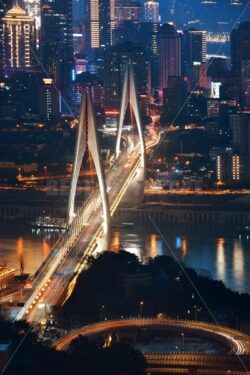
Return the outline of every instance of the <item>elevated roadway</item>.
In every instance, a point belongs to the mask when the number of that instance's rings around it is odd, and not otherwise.
[[[221,375],[232,374],[237,375],[250,374],[250,337],[243,333],[224,327],[202,322],[180,320],[164,319],[146,318],[144,319],[127,319],[108,321],[92,324],[82,327],[73,331],[56,341],[53,345],[57,350],[66,350],[72,341],[80,336],[94,337],[104,333],[109,333],[116,332],[123,329],[144,327],[145,328],[157,328],[180,332],[196,333],[200,337],[208,337],[223,341],[231,347],[231,351],[227,354],[180,353],[143,353],[146,359],[147,365],[147,374],[188,374]]]
[[[74,220],[63,235],[59,239],[48,256],[34,276],[33,285],[31,290],[27,292],[25,296],[26,300],[24,306],[18,314],[16,319],[26,319],[30,322],[38,322],[45,318],[51,307],[58,302],[67,289],[66,298],[68,298],[73,289],[77,276],[86,264],[88,258],[97,248],[98,240],[101,236],[102,230],[102,220],[103,222],[101,200],[99,190],[92,193],[88,199],[79,210]],[[126,151],[123,152],[107,173],[106,177],[106,181],[111,213],[112,216],[124,196],[129,186],[139,172],[141,162],[140,145],[134,146],[131,144]],[[156,145],[160,140],[160,134],[153,139],[151,138],[146,141],[146,149],[148,150]]]
[[[147,327],[152,328],[156,327],[179,332],[192,332],[198,335],[207,337],[208,335],[216,340],[223,341],[231,346],[231,354],[242,355],[250,355],[250,337],[244,333],[225,327],[209,323],[186,320],[163,319],[149,318],[145,318],[141,319],[125,319],[106,321],[85,326],[71,332],[54,343],[54,347],[59,350],[66,349],[71,342],[76,338],[80,336],[92,336],[101,334],[106,332],[110,332],[127,328]]]

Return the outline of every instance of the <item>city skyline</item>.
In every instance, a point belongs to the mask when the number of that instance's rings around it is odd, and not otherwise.
[[[0,373],[6,375],[47,374],[144,375],[166,373],[244,374],[250,366],[250,262],[249,251],[250,229],[250,7],[246,1],[156,0],[20,0],[13,2],[0,2],[0,361]]]

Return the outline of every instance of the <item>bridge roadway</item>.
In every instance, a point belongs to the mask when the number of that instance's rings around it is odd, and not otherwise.
[[[102,208],[99,191],[92,193],[88,199],[78,211],[76,216],[72,223],[53,247],[49,255],[42,264],[35,274],[32,288],[29,293],[26,291],[26,301],[24,306],[16,316],[16,320],[25,318],[30,322],[38,322],[45,318],[51,307],[56,304],[63,293],[67,290],[67,298],[72,292],[77,276],[86,264],[89,256],[93,254],[97,247],[97,239],[102,235]],[[106,181],[109,198],[111,213],[112,216],[121,201],[128,187],[135,177],[140,167],[140,145],[135,146],[131,143],[126,151],[121,154],[119,158],[113,165],[106,175]],[[160,134],[153,139],[148,139],[146,143],[147,150],[155,146],[160,141]]]
[[[218,354],[214,355],[210,354],[194,353],[144,353],[148,365],[147,372],[160,374],[163,373],[173,373],[184,374],[191,373],[199,374],[198,370],[201,369],[203,374],[217,375],[222,374],[232,374],[237,375],[248,374],[247,369],[250,368],[250,337],[243,333],[232,329],[204,322],[181,320],[166,319],[146,318],[140,319],[126,319],[107,321],[91,324],[72,331],[70,333],[54,342],[53,346],[58,350],[65,350],[73,340],[80,336],[94,336],[105,333],[111,333],[115,331],[130,328],[147,327],[158,328],[180,332],[191,332],[201,336],[210,337],[229,344],[232,348],[230,354]]]
[[[79,336],[90,336],[97,335],[102,333],[125,328],[142,327],[160,327],[171,330],[178,331],[187,331],[196,333],[202,335],[208,334],[218,340],[223,341],[231,346],[231,352],[238,355],[250,355],[250,337],[242,332],[225,327],[205,322],[201,322],[186,320],[163,319],[152,318],[134,319],[123,319],[100,322],[82,327],[71,332],[67,335],[61,338],[54,343],[55,348],[61,350],[66,349],[70,342]]]

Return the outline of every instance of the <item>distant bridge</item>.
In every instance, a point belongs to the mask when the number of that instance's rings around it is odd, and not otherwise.
[[[147,372],[161,374],[161,373],[194,374],[217,375],[224,374],[229,374],[240,375],[248,373],[245,369],[250,368],[250,337],[244,333],[225,327],[203,322],[183,320],[148,318],[140,318],[136,319],[125,319],[106,321],[87,325],[72,331],[52,344],[58,350],[63,350],[67,349],[71,342],[80,336],[84,336],[91,337],[106,334],[117,333],[119,330],[131,328],[157,328],[169,330],[176,332],[186,332],[195,334],[201,337],[209,337],[229,345],[231,349],[229,354],[212,354],[190,353],[144,353],[148,365]]]

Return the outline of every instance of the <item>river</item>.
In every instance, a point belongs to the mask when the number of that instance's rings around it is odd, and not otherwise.
[[[144,262],[150,257],[154,257],[158,255],[168,255],[176,257],[186,265],[195,269],[200,273],[210,276],[214,279],[221,280],[231,289],[237,291],[250,293],[250,240],[246,237],[240,238],[231,231],[226,231],[219,228],[212,229],[207,230],[185,226],[181,226],[161,227],[157,229],[151,225],[135,224],[133,228],[123,227],[113,227],[112,249],[117,252],[120,247],[134,253]],[[20,258],[23,258],[25,272],[33,274],[41,262],[48,254],[53,244],[58,237],[59,232],[35,230],[30,227],[25,225],[21,226],[14,223],[7,222],[0,225],[0,264],[10,267],[15,268],[18,273],[20,266]]]

